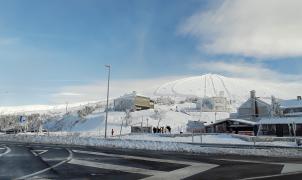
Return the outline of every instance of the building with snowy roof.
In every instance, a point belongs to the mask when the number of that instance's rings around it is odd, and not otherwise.
[[[302,101],[301,96],[297,96],[297,99],[283,100],[279,102],[279,107],[282,115],[285,116],[302,116]]]
[[[257,123],[249,120],[234,118],[226,118],[228,119],[221,120],[214,123],[206,126],[206,132],[209,133],[230,133],[239,134],[250,135],[254,135],[254,131],[256,124]]]
[[[256,97],[256,93],[253,89],[251,92],[250,90],[250,98],[239,107],[238,110],[237,117],[243,119],[247,119],[253,121],[258,121],[260,118],[265,117],[269,117],[270,115],[271,107],[272,106],[259,98]]]
[[[147,97],[140,95],[138,95],[134,90],[134,92],[129,94],[125,94],[125,95],[115,99],[114,102],[114,107],[115,111],[128,111],[126,110],[132,111],[136,111],[148,109],[154,109],[154,101]]]
[[[302,136],[302,116],[300,116],[295,117],[274,117],[262,118],[259,122],[258,120],[257,124],[259,127],[259,131],[261,135],[275,135],[279,137],[288,136]]]
[[[278,108],[279,114],[276,114],[279,116],[275,116],[263,118],[258,122],[257,123],[259,127],[261,134],[266,135],[275,135],[280,137],[287,136],[302,136],[302,103],[301,96],[297,96],[297,99],[284,100],[280,100],[278,103]]]

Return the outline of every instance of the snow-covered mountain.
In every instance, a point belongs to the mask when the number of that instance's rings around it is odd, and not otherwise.
[[[249,92],[252,90],[256,90],[256,96],[269,99],[273,95],[278,98],[285,99],[295,98],[297,95],[301,95],[302,85],[297,83],[273,82],[264,80],[260,80],[241,78],[227,77],[216,74],[207,74],[199,76],[195,76],[177,80],[161,85],[154,93],[155,95],[160,96],[186,97],[190,96],[197,97],[209,97],[218,96],[222,93],[225,97],[239,104],[245,101],[249,96]]]

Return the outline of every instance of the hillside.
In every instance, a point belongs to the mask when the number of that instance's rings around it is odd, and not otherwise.
[[[251,90],[256,90],[256,95],[265,99],[270,99],[272,95],[278,98],[284,99],[295,98],[301,91],[302,87],[300,84],[292,83],[271,82],[271,81],[260,80],[241,78],[227,77],[216,74],[207,74],[200,76],[195,76],[177,80],[161,85],[154,93],[155,95],[160,96],[183,97],[193,96],[194,97],[209,97],[218,96],[222,92],[224,96],[233,101],[236,108],[247,99]]]

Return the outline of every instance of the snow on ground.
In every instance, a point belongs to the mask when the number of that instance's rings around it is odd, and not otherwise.
[[[94,137],[84,137],[77,135],[62,136],[52,135],[21,134],[15,135],[0,135],[0,141],[7,141],[27,143],[35,143],[54,144],[75,145],[79,145],[99,147],[117,148],[132,149],[148,150],[165,151],[184,152],[197,153],[220,154],[252,155],[264,156],[283,157],[302,157],[300,149],[282,149],[278,148],[264,149],[251,149],[229,148],[206,147],[202,147],[198,145],[175,142],[164,141],[166,142],[158,141],[135,140],[117,139],[106,139]]]
[[[191,135],[185,136],[168,136],[170,135],[164,136],[167,134],[130,134],[128,135],[122,136],[122,139],[141,140],[155,141],[172,142],[179,142],[192,143],[192,137]],[[211,135],[213,134],[209,135],[197,135],[193,136],[193,143],[203,143],[222,144],[252,144],[249,142],[247,142],[238,138],[235,138],[230,135],[224,134]]]
[[[172,142],[193,143],[197,143],[218,144],[227,144],[254,145],[254,142],[251,142],[245,141],[239,138],[233,137],[232,135],[228,134],[212,134],[194,135],[192,141],[192,137],[193,136],[184,134],[186,135],[179,136],[171,135],[171,136],[164,134],[127,134],[129,135],[122,136],[121,138],[127,140],[140,140],[153,141]],[[256,142],[256,145],[274,146],[291,147],[295,147],[297,146],[295,142],[281,141],[274,141],[272,142]],[[116,138],[120,138],[120,137],[114,137]]]
[[[145,110],[141,111],[131,112],[128,120],[125,119],[126,113],[124,112],[119,112],[109,111],[108,116],[108,123],[107,134],[111,134],[112,128],[116,134],[126,134],[130,133],[131,126],[140,126],[163,127],[170,126],[172,129],[172,133],[178,133],[181,131],[185,131],[188,120],[191,120],[191,116],[180,112],[176,112],[164,106],[160,106],[162,108]],[[99,109],[90,114],[82,118],[81,118],[75,113],[68,114],[58,119],[51,119],[45,123],[44,128],[45,128],[51,131],[60,131],[75,132],[93,134],[99,135],[104,134],[105,130],[105,116],[106,114],[103,109]],[[129,121],[127,126],[126,121]]]

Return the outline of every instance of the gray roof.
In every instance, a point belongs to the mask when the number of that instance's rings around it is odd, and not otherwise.
[[[292,99],[290,100],[283,100],[278,103],[280,103],[280,107],[283,108],[296,108],[301,107],[302,109],[302,100]]]

